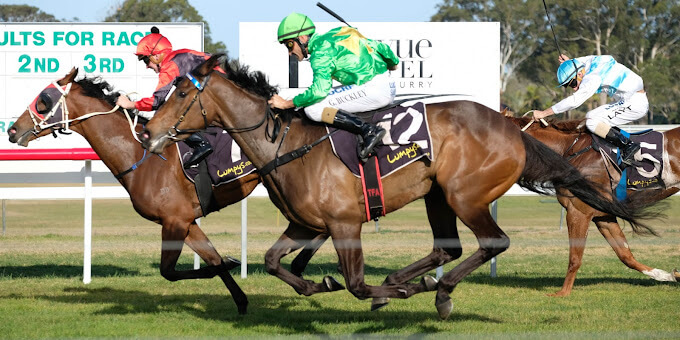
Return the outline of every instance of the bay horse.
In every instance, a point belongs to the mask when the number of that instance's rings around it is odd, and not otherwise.
[[[273,113],[266,101],[276,90],[261,72],[250,72],[245,65],[234,69],[226,62],[227,76],[211,72],[221,56],[216,54],[192,71],[192,76],[179,79],[176,90],[148,123],[140,136],[143,146],[155,153],[160,153],[175,141],[186,138],[186,133],[206,127],[207,122],[219,124],[230,133],[256,167],[261,169],[279,155],[295,150],[305,150],[304,156],[293,160],[268,173],[260,174],[273,202],[292,223],[267,254],[265,260],[268,271],[280,277],[286,272],[280,265],[278,256],[295,243],[288,236],[300,228],[332,237],[348,290],[357,298],[407,298],[417,293],[436,290],[435,305],[440,318],[446,319],[454,309],[450,295],[458,283],[468,274],[509,247],[509,238],[497,225],[490,214],[489,205],[518,181],[523,187],[540,192],[556,187],[559,195],[565,190],[590,204],[624,219],[637,228],[648,228],[637,220],[650,216],[633,203],[614,201],[605,197],[568,162],[543,144],[525,134],[495,111],[477,103],[462,101],[427,105],[427,118],[431,131],[434,161],[422,159],[383,179],[386,212],[392,212],[419,198],[425,199],[427,213],[434,237],[433,249],[429,255],[388,276],[381,286],[367,285],[364,280],[364,262],[361,244],[361,224],[367,221],[361,183],[332,152],[330,143],[322,140],[327,133],[323,125],[292,117],[292,110]],[[462,256],[455,217],[471,228],[479,243],[478,250],[434,283],[425,279],[413,284],[407,281]],[[276,134],[277,123],[286,124],[286,133]]]
[[[569,239],[569,264],[562,289],[551,296],[569,296],[572,290],[577,272],[581,266],[590,222],[594,222],[599,232],[603,235],[618,257],[625,265],[658,281],[680,281],[680,274],[675,270],[671,273],[639,263],[633,255],[623,232],[615,217],[587,205],[574,197],[562,196],[557,199],[566,210],[566,217]],[[582,120],[576,120],[552,122],[546,126],[538,123],[530,125],[532,118],[518,118],[507,116],[509,121],[520,127],[530,126],[524,131],[547,145],[559,154],[571,159],[571,163],[582,173],[605,188],[611,188],[612,182],[617,183],[620,176],[610,164],[606,164],[599,152],[589,147],[592,143],[592,135],[587,132]],[[652,192],[646,199],[654,201],[666,198],[678,192],[680,185],[680,149],[674,146],[680,141],[680,127],[664,132],[664,147],[662,179],[666,185],[666,189],[648,189]],[[617,175],[610,179],[610,174]]]
[[[106,114],[98,115],[82,120],[76,120],[69,124],[71,129],[83,136],[114,175],[124,174],[118,181],[128,192],[134,208],[141,216],[162,226],[162,245],[160,265],[160,273],[166,279],[171,281],[220,277],[231,293],[240,313],[246,313],[248,301],[246,296],[228,271],[240,264],[237,260],[228,256],[223,259],[195,220],[203,215],[193,183],[185,177],[176,148],[168,148],[159,156],[153,156],[138,164],[147,153],[134,138],[128,121],[120,110]],[[71,86],[68,95],[63,98],[62,111],[68,110],[70,120],[95,112],[110,112],[114,107],[118,93],[105,94],[112,89],[108,83],[86,78],[76,81],[77,69],[73,68],[65,77],[55,83],[59,86]],[[259,175],[254,173],[216,187],[214,193],[219,209],[238,202],[250,194],[260,181]],[[39,117],[33,117],[27,108],[8,131],[10,141],[26,147],[31,140],[53,133],[51,129],[42,129],[38,124]],[[208,265],[200,269],[179,271],[175,269],[184,242]],[[57,98],[49,99],[41,94],[36,104],[40,112],[50,111],[57,103]],[[125,173],[134,166],[135,170]]]

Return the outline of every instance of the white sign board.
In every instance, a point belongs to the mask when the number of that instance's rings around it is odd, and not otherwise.
[[[174,49],[186,48],[203,51],[203,23],[0,23],[0,149],[23,149],[9,142],[7,132],[10,126],[40,92],[53,81],[60,79],[74,67],[79,68],[79,78],[100,76],[114,87],[114,91],[136,92],[132,99],[139,99],[153,95],[159,77],[134,56],[138,41],[149,33],[152,26],[157,26],[162,34],[170,40]],[[81,171],[82,162],[64,161],[50,161],[49,165],[36,161],[0,161],[0,184],[4,181],[12,182],[23,173],[32,173],[37,177],[43,177],[37,173],[65,173]],[[47,136],[31,142],[29,148],[45,149],[54,148],[81,148],[90,146],[80,135],[74,133],[68,136],[59,134],[57,139]],[[100,162],[93,162],[93,170],[109,174],[108,169]]]
[[[361,22],[352,24],[365,36],[374,40],[380,40],[389,45],[399,58],[401,62],[398,69],[391,73],[397,87],[397,94],[454,94],[467,95],[459,98],[476,101],[496,110],[500,108],[500,24],[496,22],[462,22],[458,23],[444,22]],[[276,38],[278,23],[241,22],[239,29],[239,40],[240,60],[255,70],[263,71],[269,78],[270,82],[282,88],[288,88],[288,57],[286,48],[278,42]],[[311,84],[312,72],[308,62],[300,62],[299,67],[299,87],[306,87]],[[336,22],[316,22],[316,32],[321,33],[342,25]]]
[[[119,90],[129,93],[136,92],[137,99],[152,95],[158,81],[157,75],[138,60],[134,54],[138,41],[150,32],[150,28],[154,25],[172,42],[174,49],[187,48],[203,51],[203,23],[163,23],[159,24],[145,23],[2,23],[0,27],[0,149],[18,148],[8,142],[6,137],[8,128],[30,103],[50,82],[61,78],[74,67],[79,68],[79,76],[100,76]],[[28,145],[33,148],[47,148],[88,147],[81,138],[68,138],[63,142],[56,142],[50,138],[49,142],[40,140],[32,142]]]

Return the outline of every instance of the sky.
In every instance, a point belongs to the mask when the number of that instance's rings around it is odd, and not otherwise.
[[[319,0],[290,1],[272,0],[188,0],[210,26],[212,41],[223,41],[227,47],[230,56],[238,57],[238,36],[239,22],[278,22],[293,11],[308,15],[315,22],[331,22],[337,20],[315,5]],[[441,4],[444,0],[325,0],[321,2],[351,24],[353,22],[419,22],[430,21],[431,16],[436,13],[436,5]],[[100,22],[116,7],[124,2],[121,0],[2,0],[2,4],[26,4],[36,7],[60,20],[64,19],[68,21],[76,16],[80,22]]]

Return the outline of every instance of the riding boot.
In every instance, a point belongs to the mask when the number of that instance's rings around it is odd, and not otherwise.
[[[353,114],[340,110],[338,110],[333,120],[332,126],[342,129],[355,134],[361,135],[363,139],[363,146],[359,152],[359,156],[361,159],[365,159],[372,153],[373,149],[382,139],[387,132],[382,127],[372,124],[363,121]]]
[[[193,148],[193,153],[190,159],[184,164],[184,168],[187,169],[194,165],[199,163],[206,157],[213,152],[213,150],[208,140],[203,137],[202,134],[197,132],[189,136],[185,141],[189,146]]]
[[[630,166],[634,160],[634,156],[636,152],[641,148],[640,144],[634,142],[624,135],[622,133],[618,128],[612,127],[606,135],[605,139],[613,144],[618,147],[620,151],[623,164]]]

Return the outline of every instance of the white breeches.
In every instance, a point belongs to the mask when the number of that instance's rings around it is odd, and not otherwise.
[[[389,72],[384,73],[376,76],[367,83],[360,85],[350,85],[333,87],[326,98],[319,102],[309,106],[304,109],[307,116],[314,121],[321,122],[322,112],[325,107],[333,107],[351,113],[364,111],[368,111],[380,108],[393,102],[396,94],[396,89],[394,81],[389,76]]]
[[[586,114],[586,126],[591,132],[595,132],[596,128],[599,123],[604,123],[610,126],[617,126],[629,123],[639,119],[645,116],[648,110],[649,105],[646,93],[638,93],[632,95],[629,99],[600,106],[592,110]]]

